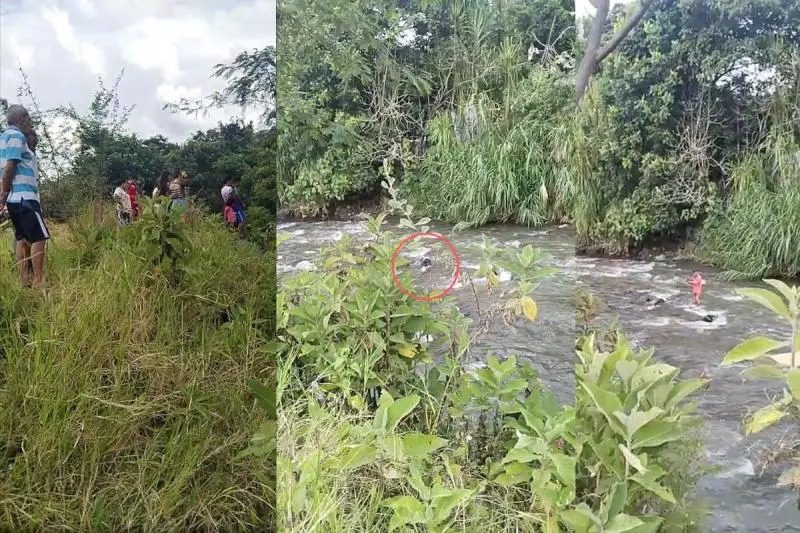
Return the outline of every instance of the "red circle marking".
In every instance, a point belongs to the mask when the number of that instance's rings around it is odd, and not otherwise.
[[[448,293],[452,291],[460,276],[460,258],[456,249],[452,242],[439,233],[431,232],[416,232],[402,239],[392,254],[391,261],[391,272],[395,284],[403,294],[415,300],[423,302],[432,302],[444,298]],[[455,272],[448,286],[442,291],[434,295],[428,296],[421,296],[413,293],[409,290],[400,282],[396,269],[396,262],[400,252],[408,243],[418,238],[430,238],[440,241],[448,248],[455,259]]]

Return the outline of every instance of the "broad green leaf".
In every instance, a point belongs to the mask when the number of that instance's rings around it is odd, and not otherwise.
[[[622,435],[626,434],[624,429],[613,414],[618,411],[622,411],[622,406],[618,397],[612,393],[604,390],[592,383],[585,381],[581,381],[581,385],[587,392],[595,405],[602,413],[606,418],[613,429]]]
[[[465,503],[473,494],[471,490],[465,489],[453,489],[439,486],[435,486],[432,491],[430,504],[433,509],[433,525],[439,525],[446,521],[455,508]]]
[[[344,470],[351,470],[359,468],[374,461],[377,457],[377,450],[374,446],[367,444],[362,444],[355,447],[351,448],[344,452],[338,461],[339,467]]]
[[[577,458],[557,453],[550,456],[556,468],[556,474],[565,486],[572,490],[575,486],[575,474]]]
[[[629,416],[621,412],[614,413],[617,418],[623,423],[627,431],[627,438],[632,439],[633,435],[644,425],[660,416],[664,411],[656,406],[646,411],[634,411]]]
[[[606,511],[606,520],[611,519],[622,512],[627,502],[627,484],[622,481],[618,481],[613,486],[608,501],[608,505]]]
[[[394,431],[402,419],[412,412],[419,402],[420,399],[418,395],[411,395],[399,399],[387,408],[387,413],[386,430],[390,432]]]
[[[270,418],[274,418],[276,414],[276,390],[273,388],[268,388],[260,382],[252,379],[248,384],[251,390],[255,396],[261,408],[265,410],[267,414]]]
[[[794,290],[785,283],[779,280],[773,279],[767,279],[762,280],[780,292],[783,297],[790,303],[790,312],[793,311],[791,303],[795,301],[796,297]]]
[[[786,415],[785,411],[771,405],[758,410],[750,419],[746,425],[746,434],[748,435],[759,432],[779,421]]]
[[[744,361],[756,359],[772,351],[787,345],[787,343],[773,340],[762,336],[757,336],[741,343],[727,353],[721,364],[723,366],[729,365]]]
[[[407,525],[424,523],[426,521],[424,505],[414,497],[405,495],[407,496],[399,496],[382,501],[383,505],[392,509],[395,512],[390,521],[389,528],[390,532]]]
[[[649,516],[639,518],[643,523],[639,526],[630,531],[629,533],[659,533],[661,525],[664,519],[660,517]]]
[[[675,424],[665,420],[653,420],[641,428],[633,437],[632,447],[636,449],[659,446],[665,443],[680,439],[682,435],[678,432]]]
[[[641,473],[647,472],[647,468],[642,464],[640,460],[628,447],[621,443],[619,443],[618,446],[620,450],[623,454],[628,463],[636,470]]]
[[[667,410],[671,409],[676,406],[682,401],[697,390],[707,384],[709,380],[696,378],[683,381],[675,385],[665,406]]]
[[[519,462],[511,462],[505,466],[505,471],[496,477],[494,481],[502,486],[510,486],[529,482],[533,473],[533,468],[526,464]]]
[[[736,292],[769,309],[787,321],[791,321],[791,315],[786,304],[779,295],[771,291],[765,289],[751,288],[742,288]]]
[[[535,321],[537,317],[538,313],[538,308],[536,303],[530,296],[526,296],[521,299],[521,306],[524,314],[526,318],[530,321]]]
[[[754,379],[780,379],[784,377],[784,372],[778,367],[773,365],[766,364],[762,365],[756,365],[741,372],[743,376]]]
[[[625,533],[630,532],[644,524],[639,518],[624,514],[618,514],[612,518],[606,525],[604,529],[604,533]]]
[[[670,490],[662,486],[654,476],[653,472],[642,473],[640,472],[631,477],[632,480],[646,489],[669,503],[676,504],[676,501]]]
[[[561,513],[560,517],[563,523],[569,527],[572,531],[581,533],[591,531],[592,526],[601,527],[602,523],[599,519],[585,503],[581,503],[573,509],[566,510]]]
[[[800,369],[796,368],[788,371],[787,377],[787,382],[790,391],[794,399],[800,401]]]
[[[408,457],[419,458],[426,457],[435,451],[447,444],[447,440],[436,436],[419,433],[410,433],[403,435],[402,439],[405,452]]]

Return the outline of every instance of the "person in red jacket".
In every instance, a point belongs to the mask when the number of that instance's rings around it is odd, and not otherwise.
[[[692,278],[687,281],[691,287],[693,301],[695,305],[700,305],[700,299],[705,281],[699,272],[695,272]]]
[[[126,188],[130,199],[132,214],[132,218],[134,221],[137,219],[139,212],[139,208],[137,200],[138,198],[138,190],[136,185],[131,176],[129,176],[126,181]]]

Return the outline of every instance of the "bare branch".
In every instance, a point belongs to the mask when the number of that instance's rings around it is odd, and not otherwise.
[[[614,51],[625,38],[639,23],[643,19],[653,2],[653,0],[643,0],[643,1],[637,12],[632,15],[618,32],[600,49],[596,52],[595,57],[596,64],[601,63],[608,55]]]

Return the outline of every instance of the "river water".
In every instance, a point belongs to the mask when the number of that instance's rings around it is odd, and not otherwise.
[[[491,352],[501,358],[513,354],[538,368],[542,382],[563,402],[572,402],[574,388],[575,290],[580,284],[607,304],[607,314],[617,315],[626,333],[638,347],[655,347],[655,358],[682,369],[681,377],[705,376],[711,379],[709,387],[693,397],[706,421],[706,454],[715,470],[702,478],[697,495],[708,510],[701,530],[712,532],[746,531],[751,532],[800,531],[800,515],[794,495],[788,490],[775,487],[779,470],[769,469],[762,473],[759,459],[763,450],[771,448],[793,428],[789,425],[777,427],[754,437],[743,437],[741,422],[745,415],[768,402],[770,396],[780,392],[781,386],[768,381],[744,380],[740,375],[743,366],[722,368],[718,365],[728,350],[746,338],[757,334],[787,339],[791,331],[765,309],[740,297],[734,290],[744,284],[720,281],[712,269],[664,259],[647,262],[580,257],[575,256],[574,235],[569,227],[535,230],[513,226],[496,226],[455,233],[442,224],[431,229],[447,236],[459,251],[463,269],[473,274],[480,260],[480,252],[473,249],[486,234],[496,246],[517,248],[530,244],[553,256],[550,263],[560,269],[559,274],[543,282],[534,294],[540,313],[535,323],[521,320],[512,328],[501,323],[489,330],[471,350],[472,364],[481,365],[481,355]],[[282,222],[278,230],[289,237],[278,250],[278,274],[311,268],[320,248],[351,234],[356,240],[365,233],[361,222]],[[692,304],[686,280],[697,269],[708,280],[700,307]],[[472,286],[459,284],[454,292],[467,315],[477,314]],[[655,307],[647,303],[647,298],[664,298],[664,303]],[[715,317],[711,323],[702,320],[707,314]],[[404,231],[397,229],[398,242]]]

